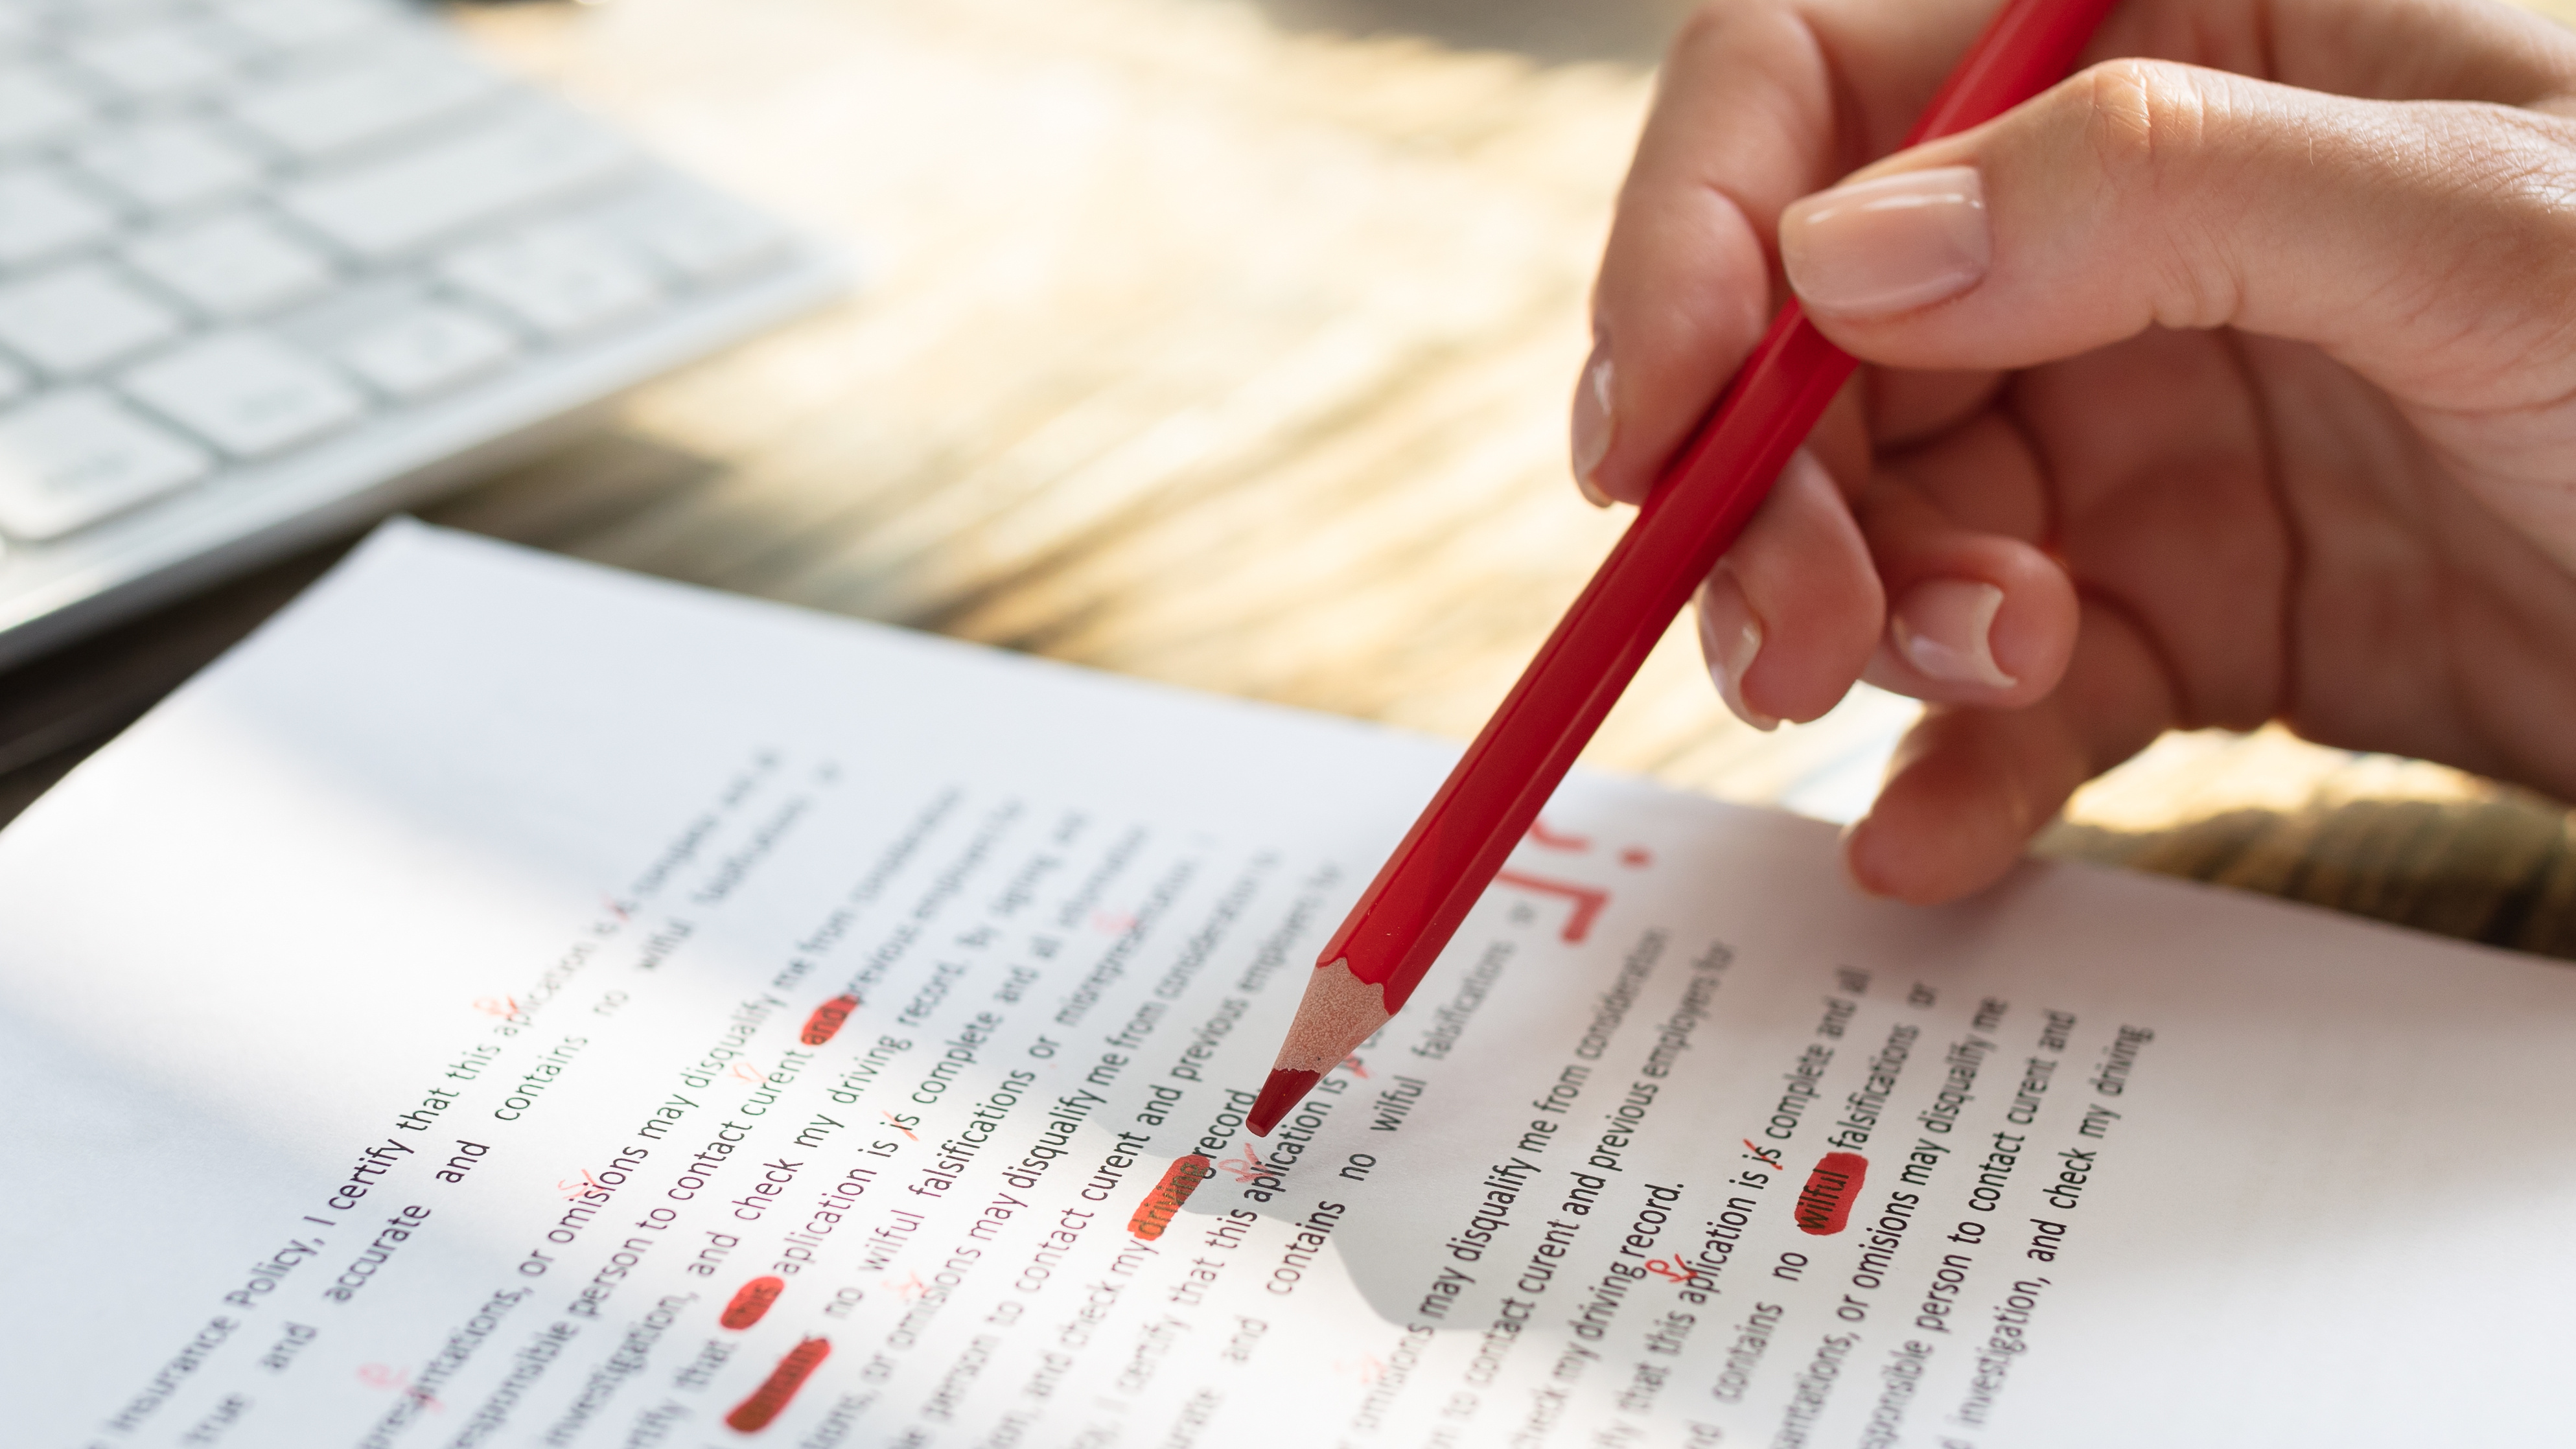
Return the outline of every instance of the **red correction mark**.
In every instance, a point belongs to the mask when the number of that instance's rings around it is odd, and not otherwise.
[[[1530,842],[1549,849],[1580,851],[1588,850],[1591,844],[1590,837],[1559,833],[1550,829],[1542,819],[1533,822],[1526,837]]]
[[[826,1045],[840,1030],[849,1016],[861,1003],[856,995],[842,994],[819,1005],[805,1023],[800,1036],[801,1043],[810,1046]]]
[[[731,1299],[720,1318],[721,1326],[727,1329],[740,1330],[751,1328],[762,1318],[783,1292],[784,1280],[776,1276],[763,1276],[746,1282]]]
[[[1608,893],[1601,889],[1536,877],[1509,870],[1497,872],[1496,882],[1544,894],[1567,898],[1572,904],[1572,910],[1561,932],[1561,939],[1569,943],[1580,943],[1586,939],[1595,920],[1608,901]]]
[[[373,1388],[395,1390],[432,1411],[443,1411],[443,1405],[428,1393],[412,1385],[405,1373],[399,1369],[383,1364],[368,1364],[360,1367],[356,1374],[360,1381]]]
[[[1130,1221],[1129,1232],[1136,1237],[1148,1241],[1158,1239],[1201,1182],[1213,1175],[1214,1170],[1209,1158],[1202,1154],[1190,1154],[1174,1160],[1156,1186],[1145,1197]]]
[[[725,1416],[727,1426],[747,1435],[764,1429],[782,1412],[809,1376],[830,1354],[829,1340],[823,1338],[805,1338],[782,1359],[763,1384]]]
[[[1677,1254],[1671,1259],[1648,1259],[1644,1265],[1646,1271],[1666,1278],[1678,1284],[1688,1284],[1697,1280],[1699,1276],[1698,1270]]]
[[[1832,1235],[1843,1231],[1866,1174],[1867,1162],[1861,1155],[1835,1151],[1822,1156],[1795,1202],[1794,1219],[1800,1230],[1812,1235]]]

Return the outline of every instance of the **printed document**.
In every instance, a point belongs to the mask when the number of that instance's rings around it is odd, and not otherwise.
[[[1979,901],[1931,912],[1861,898],[1840,877],[1829,827],[1590,775],[1566,783],[1417,995],[1267,1139],[1242,1126],[1320,946],[1456,756],[1454,746],[652,581],[399,523],[0,832],[0,1057],[11,1069],[0,1200],[0,1412],[10,1445],[384,1449],[568,1446],[1249,1449],[1253,1446],[1765,1446],[1782,1449],[2499,1444],[2565,1440],[2576,1183],[2576,977],[2564,967],[2170,881],[2034,863]]]

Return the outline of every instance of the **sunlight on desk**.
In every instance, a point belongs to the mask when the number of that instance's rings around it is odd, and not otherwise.
[[[603,433],[425,512],[434,520],[642,570],[1173,682],[1461,737],[1475,730],[1625,521],[1579,502],[1564,464],[1566,397],[1587,345],[1586,285],[1651,86],[1652,43],[1684,9],[1668,0],[1593,7],[1413,0],[618,0],[614,5],[491,7],[459,16],[487,53],[631,127],[656,148],[857,249],[867,281],[848,304],[641,392]],[[2043,850],[2223,881],[2524,948],[2576,956],[2576,842],[2560,807],[2444,770],[2317,750],[2273,730],[2249,739],[2178,737],[2083,793]],[[1718,707],[1685,624],[1662,645],[1585,759],[1721,796],[1849,818],[1913,706],[1867,690],[1820,724],[1760,736]],[[54,732],[0,772],[9,810],[77,756]],[[76,684],[78,737],[130,711],[112,660]],[[1409,16],[1458,44],[1405,34]]]
[[[628,0],[603,10],[478,16],[493,51],[642,129],[665,148],[868,248],[872,284],[844,311],[651,391],[615,435],[461,501],[436,516],[623,564],[1171,681],[1461,736],[1475,729],[1621,525],[1573,500],[1563,460],[1564,397],[1586,345],[1585,286],[1652,78],[1637,61],[1552,64],[1384,33],[1353,38],[1280,26],[1332,8],[1165,0],[693,7],[670,0]],[[2530,949],[2576,955],[2576,852],[2558,807],[2442,769],[2327,752],[2272,730],[2247,740],[2181,736],[2083,793],[2043,849],[2223,881]],[[1585,758],[1692,789],[1848,817],[1912,706],[1868,692],[1820,724],[1761,737],[1715,705],[1686,630],[1676,629]]]

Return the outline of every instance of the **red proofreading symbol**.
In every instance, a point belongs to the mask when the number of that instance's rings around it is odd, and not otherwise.
[[[1219,1169],[1232,1173],[1238,1183],[1250,1182],[1273,1171],[1270,1167],[1260,1161],[1251,1145],[1247,1143],[1243,1148],[1241,1157],[1227,1159],[1215,1164]]]
[[[508,1019],[519,1015],[519,1009],[514,997],[479,997],[472,1002],[473,1009],[498,1018]]]
[[[366,1364],[357,1369],[357,1377],[370,1387],[398,1392],[434,1412],[443,1412],[443,1406],[431,1395],[411,1385],[407,1375],[401,1370],[384,1364]]]
[[[1525,837],[1532,844],[1552,850],[1580,853],[1588,852],[1594,843],[1591,837],[1553,831],[1543,819],[1533,823]],[[1617,859],[1622,866],[1633,869],[1648,868],[1653,862],[1653,854],[1643,846],[1631,845],[1618,850]]]
[[[853,994],[843,994],[824,1002],[809,1016],[800,1035],[800,1041],[807,1046],[821,1046],[827,1044],[838,1033],[849,1017],[861,1004],[860,999]]]
[[[830,1355],[830,1344],[826,1338],[803,1339],[785,1356],[761,1385],[725,1417],[726,1426],[746,1435],[764,1429],[782,1412],[815,1369]]]
[[[761,1320],[783,1292],[784,1281],[778,1276],[763,1276],[746,1282],[733,1296],[720,1317],[721,1327],[732,1330],[746,1330]]]
[[[1673,1259],[1648,1259],[1644,1265],[1646,1271],[1666,1278],[1678,1284],[1687,1284],[1696,1280],[1699,1276],[1696,1269],[1677,1257]]]
[[[1572,910],[1560,934],[1563,942],[1580,943],[1586,939],[1595,920],[1608,902],[1608,893],[1601,889],[1547,879],[1509,870],[1497,872],[1495,880],[1499,883],[1543,894],[1561,897],[1571,902]]]
[[[1581,852],[1589,849],[1591,842],[1590,837],[1554,832],[1542,819],[1534,822],[1525,836],[1532,843],[1549,849]]]
[[[1866,1174],[1867,1161],[1856,1153],[1832,1152],[1820,1159],[1796,1201],[1793,1215],[1798,1228],[1811,1235],[1832,1235],[1843,1231]]]
[[[1158,1239],[1201,1182],[1214,1174],[1210,1159],[1202,1154],[1189,1154],[1173,1161],[1157,1184],[1145,1197],[1132,1217],[1128,1229],[1135,1237],[1148,1241]]]

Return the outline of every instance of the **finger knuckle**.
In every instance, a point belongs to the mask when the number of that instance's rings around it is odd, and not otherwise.
[[[2124,59],[2099,63],[2075,77],[2061,93],[2079,110],[2079,132],[2106,178],[2115,183],[2154,183],[2197,149],[2206,132],[2213,107],[2200,74],[2190,67],[2150,60]]]
[[[2214,130],[2224,122],[2225,103],[2212,74],[2188,65],[2144,59],[2121,59],[2095,64],[2060,88],[2061,103],[2073,111],[2064,133],[2078,138],[2097,181],[2099,208],[2113,218],[2155,217],[2168,222],[2193,214],[2192,188],[2206,173]],[[2145,228],[2163,243],[2140,259],[2154,268],[2157,321],[2176,328],[2222,325],[2234,315],[2242,294],[2233,267],[2188,226]]]
[[[2532,242],[2534,259],[2549,258],[2563,264],[2576,256],[2576,122],[2502,107],[2470,106],[2452,128],[2468,134],[2450,149],[2461,158],[2453,167],[2493,197],[2511,232]]]
[[[2427,118],[2431,136],[2417,164],[2424,201],[2417,211],[2450,219],[2448,243],[2427,245],[2426,252],[2449,255],[2450,265],[2426,268],[2427,284],[2416,301],[2423,316],[2453,313],[2476,319],[2515,319],[2502,327],[2491,320],[2461,330],[2479,336],[2474,351],[2494,358],[2493,367],[2520,375],[2520,388],[2493,378],[2491,389],[2508,395],[2531,390],[2561,393],[2576,379],[2576,307],[2535,305],[2537,298],[2576,296],[2576,122],[2504,107],[2463,105],[2441,107]]]

